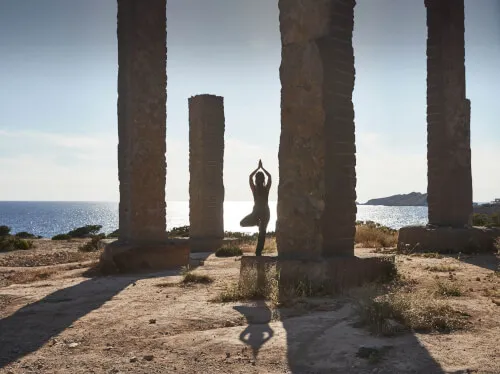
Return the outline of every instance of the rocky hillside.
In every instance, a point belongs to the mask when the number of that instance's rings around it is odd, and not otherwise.
[[[411,192],[413,193],[395,195],[383,198],[369,199],[364,205],[373,205],[396,206],[427,206],[427,193],[424,194],[416,192]]]

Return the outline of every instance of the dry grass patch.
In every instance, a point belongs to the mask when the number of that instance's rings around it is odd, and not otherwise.
[[[366,248],[381,248],[394,247],[397,245],[398,237],[398,231],[381,225],[373,222],[367,221],[369,222],[358,222],[356,226],[355,243],[360,246]]]
[[[214,279],[211,277],[207,275],[203,275],[197,274],[190,272],[189,272],[184,275],[182,282],[182,284],[186,285],[189,284],[208,284],[213,283]]]
[[[435,296],[448,297],[456,297],[463,296],[464,292],[460,284],[458,284],[455,282],[451,281],[437,280],[434,285],[433,293]]]
[[[458,268],[457,266],[449,265],[439,265],[435,266],[427,266],[425,269],[432,272],[454,272],[459,269]]]
[[[470,316],[454,309],[445,301],[432,296],[427,289],[417,289],[403,285],[396,285],[388,290],[382,290],[371,287],[366,287],[358,291],[358,296],[355,302],[355,308],[359,317],[359,324],[369,329],[372,333],[389,336],[404,330],[412,330],[422,332],[430,332],[434,331],[447,332],[463,329],[469,324],[468,320]]]

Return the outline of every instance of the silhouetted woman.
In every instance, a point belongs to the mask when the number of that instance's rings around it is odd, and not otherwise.
[[[264,245],[267,227],[270,217],[270,212],[268,204],[268,197],[270,188],[272,183],[272,179],[270,173],[263,168],[261,160],[259,160],[258,167],[249,175],[249,183],[253,194],[254,202],[253,212],[251,213],[241,220],[240,226],[243,227],[259,226],[259,232],[256,250],[256,256],[261,256]],[[264,173],[266,174],[268,179],[266,184]],[[257,171],[262,168],[263,172]],[[255,184],[253,178],[255,175]]]

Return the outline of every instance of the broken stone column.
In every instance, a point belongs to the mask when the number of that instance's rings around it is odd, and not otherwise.
[[[464,13],[464,0],[426,0],[428,36],[427,43],[427,110],[428,132],[428,191],[429,223],[436,226],[463,227],[468,225],[472,212],[472,186],[470,136],[470,102],[466,98],[465,70]]]
[[[146,2],[131,0],[118,0],[118,125],[119,142],[118,147],[118,160],[120,191],[119,216],[119,239],[105,248],[101,261],[104,268],[116,271],[148,270],[179,267],[189,262],[189,251],[187,243],[181,247],[168,242],[166,230],[166,209],[165,194],[166,172],[166,52],[166,0],[150,0]]]
[[[223,211],[224,195],[223,172],[224,144],[225,121],[223,97],[211,95],[197,95],[189,99],[189,141],[190,145],[189,158],[190,181],[189,185],[190,201],[190,244],[191,252],[215,251],[222,243],[224,236]]]
[[[354,254],[354,240],[356,213],[355,136],[352,96],[355,72],[352,40],[355,0],[323,0],[311,1],[279,0],[280,26],[282,45],[282,58],[280,73],[282,87],[281,110],[281,133],[279,153],[280,177],[278,191],[278,202],[277,241],[279,256],[285,258],[315,258]]]

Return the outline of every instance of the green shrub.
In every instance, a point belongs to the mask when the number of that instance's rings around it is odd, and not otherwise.
[[[242,256],[242,251],[240,247],[236,246],[226,246],[218,249],[215,253],[216,257],[231,257]]]
[[[99,244],[101,240],[105,238],[105,234],[100,234],[91,237],[91,240],[79,247],[79,251],[84,252],[94,252],[99,250]]]
[[[109,238],[118,238],[119,236],[119,230],[117,230],[119,229],[115,230],[106,236]]]
[[[15,234],[15,235],[17,238],[28,239],[33,239],[37,238],[37,236],[33,234],[23,231]]]
[[[66,234],[73,238],[82,238],[91,237],[98,234],[102,227],[101,225],[85,225],[87,226],[80,227],[70,231]]]
[[[0,238],[0,252],[4,252],[16,250],[26,250],[30,249],[34,247],[33,241],[17,238],[13,236],[4,236]]]
[[[496,213],[490,215],[478,213],[474,213],[472,217],[472,225],[475,226],[496,227],[500,227],[500,214]]]
[[[3,225],[1,226],[0,227],[0,237],[8,236],[10,234],[11,228],[7,226]]]
[[[71,238],[71,236],[67,234],[59,234],[54,236],[53,235],[52,240],[70,240]]]
[[[175,227],[168,231],[168,236],[173,237],[189,237],[189,226],[181,226],[179,227]]]

